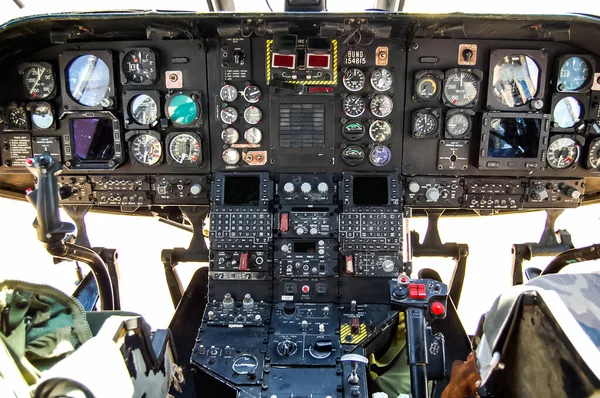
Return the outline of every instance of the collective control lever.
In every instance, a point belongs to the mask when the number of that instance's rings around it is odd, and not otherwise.
[[[363,363],[363,364],[367,365],[369,361],[366,357],[356,354],[347,354],[341,357],[341,362],[350,362],[351,366],[351,373],[348,378],[348,383],[355,385],[359,384],[360,380],[358,373],[358,369],[359,363]]]

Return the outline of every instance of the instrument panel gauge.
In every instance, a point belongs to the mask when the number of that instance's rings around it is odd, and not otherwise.
[[[243,92],[243,96],[246,101],[250,103],[255,103],[259,102],[262,96],[261,90],[255,85],[249,85],[247,86],[246,86]]]
[[[358,141],[364,136],[365,132],[365,128],[363,124],[357,121],[351,121],[343,125],[342,132],[343,136],[347,139],[351,141]]]
[[[593,170],[600,171],[600,137],[599,137],[592,140],[589,148],[588,155],[587,168]]]
[[[252,127],[245,131],[244,137],[247,142],[251,144],[258,144],[261,142],[262,138],[262,133],[258,128]]]
[[[194,135],[187,133],[182,133],[173,137],[169,144],[169,156],[177,163],[183,165],[188,165],[195,164],[201,157],[201,147],[198,138]]]
[[[371,164],[377,167],[381,167],[386,165],[390,162],[391,158],[391,150],[386,146],[380,145],[376,145],[369,154],[369,160]]]
[[[364,160],[365,155],[364,151],[361,146],[355,145],[349,145],[342,150],[342,159],[347,165],[352,166],[357,166],[361,164]]]
[[[24,68],[22,72],[23,78],[23,82],[26,96],[31,99],[45,99],[53,96],[56,90],[56,81],[54,73],[50,64],[44,63],[37,63],[35,64],[30,64]]]
[[[379,94],[374,96],[371,100],[370,105],[370,110],[373,115],[377,117],[382,118],[390,115],[393,110],[393,102],[391,98],[386,95]]]
[[[232,369],[236,374],[241,375],[246,375],[254,372],[258,367],[258,361],[256,357],[249,355],[245,354],[240,356],[234,361],[232,365]]]
[[[125,77],[128,81],[136,84],[145,85],[153,83],[157,79],[156,60],[156,55],[151,49],[144,48],[130,50],[123,58],[122,65],[122,69]]]
[[[379,143],[383,142],[387,140],[391,137],[392,133],[392,129],[390,124],[386,121],[382,120],[377,120],[371,124],[369,128],[369,135],[372,140]]]
[[[76,58],[68,65],[66,73],[67,75],[67,89],[71,98],[81,105],[91,107],[101,105],[109,90],[111,82],[110,70],[105,62],[97,56],[90,54],[85,54]]]
[[[362,115],[366,109],[366,104],[364,99],[360,95],[352,94],[345,97],[343,101],[343,109],[345,114],[349,117],[358,117]]]
[[[226,124],[231,124],[235,122],[238,118],[238,113],[236,109],[232,107],[226,107],[221,110],[220,115],[221,120]]]
[[[26,109],[22,106],[9,106],[7,114],[7,121],[10,126],[15,129],[22,130],[28,130],[28,122]]]
[[[360,91],[365,87],[366,77],[363,71],[359,69],[355,68],[351,68],[346,70],[342,79],[344,87],[348,90],[354,92]]]
[[[377,91],[383,92],[388,90],[392,87],[393,81],[393,76],[389,69],[385,68],[378,68],[371,74],[370,82],[373,88]]]
[[[244,112],[244,118],[246,122],[252,125],[256,125],[257,124],[261,121],[262,117],[262,113],[259,108],[258,108],[254,106],[249,106],[251,107],[246,108]]]
[[[566,169],[575,166],[579,158],[581,150],[581,146],[573,139],[568,137],[560,136],[555,138],[549,143],[547,153],[547,161],[549,166],[555,169],[560,170]]]
[[[179,126],[187,126],[195,123],[201,117],[201,110],[200,106],[196,100],[196,96],[186,93],[178,93],[167,98],[166,107],[166,113],[169,119],[175,124]]]
[[[228,165],[234,165],[238,163],[241,157],[240,153],[237,149],[233,148],[227,148],[222,154],[222,160]]]
[[[455,138],[460,139],[467,138],[467,136],[471,130],[472,124],[471,115],[461,112],[450,113],[450,112],[447,114],[445,126],[447,135],[451,138]]]
[[[457,69],[448,74],[444,82],[443,93],[443,99],[446,104],[450,106],[460,107],[473,106],[478,98],[480,79],[472,72],[465,70]]]
[[[415,138],[420,138],[424,137],[431,136],[437,132],[439,124],[437,118],[433,114],[429,113],[424,113],[418,112],[413,119],[412,131]]]
[[[222,101],[227,102],[232,102],[236,100],[238,96],[238,91],[235,86],[228,84],[223,86],[220,90],[220,97]]]
[[[494,94],[503,105],[512,108],[522,106],[529,103],[537,96],[540,72],[540,68],[534,59],[525,54],[512,54],[505,57],[495,65],[493,72],[492,85]]]
[[[132,98],[130,101],[129,111],[132,118],[139,125],[149,126],[156,122],[159,118],[158,109],[158,105],[152,97],[146,94],[141,94]]]
[[[419,99],[423,101],[430,101],[435,99],[439,97],[440,91],[441,83],[434,75],[426,74],[418,79],[415,84],[415,96]]]
[[[143,133],[135,136],[130,140],[129,149],[130,154],[135,162],[149,166],[155,165],[162,159],[162,145],[159,138],[153,135],[147,133]],[[172,140],[171,146],[173,146],[173,142]]]
[[[553,126],[565,129],[573,127],[581,120],[583,112],[583,106],[580,101],[573,97],[564,97],[556,104],[552,112]]]
[[[30,106],[31,120],[33,127],[40,130],[50,129],[54,124],[55,120],[51,105],[44,102],[34,103],[34,104]]]
[[[560,67],[557,82],[557,90],[561,92],[573,92],[582,89],[589,81],[592,75],[591,68],[587,60],[582,57],[576,56],[568,58]]]
[[[229,127],[225,129],[224,129],[221,134],[221,138],[224,143],[228,145],[231,145],[237,143],[239,139],[239,135],[238,131],[234,128],[233,127]]]

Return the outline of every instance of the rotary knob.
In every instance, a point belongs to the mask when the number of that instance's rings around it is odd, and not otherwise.
[[[288,301],[284,304],[283,308],[283,312],[288,315],[291,315],[295,313],[295,311],[296,311],[294,302]]]
[[[234,306],[235,302],[230,293],[227,293],[224,297],[224,299],[222,303],[223,304],[223,308],[227,309],[231,309],[235,307]]]
[[[285,356],[290,356],[295,354],[297,350],[297,344],[294,342],[287,340],[280,342],[277,347],[277,350],[280,355]]]
[[[323,182],[322,182],[320,183],[319,183],[317,188],[319,193],[323,194],[327,193],[329,188],[327,183]]]
[[[311,191],[311,187],[310,183],[304,182],[306,183],[302,183],[301,188],[302,193],[307,194],[309,194]]]
[[[566,189],[566,195],[576,200],[580,198],[581,194],[581,192],[576,189],[572,187],[570,187]]]
[[[286,182],[284,186],[284,191],[289,194],[294,192],[294,187],[293,183],[289,182]]]
[[[440,196],[440,193],[438,189],[436,188],[429,188],[426,192],[426,194],[425,194],[428,201],[430,201],[437,202]]]
[[[382,263],[382,267],[383,271],[388,272],[392,272],[394,269],[394,262],[391,260],[387,259]]]
[[[417,193],[420,189],[420,185],[416,182],[415,181],[411,181],[408,185],[408,187],[409,191],[413,193]]]
[[[297,227],[295,231],[297,235],[303,235],[305,233],[305,229],[302,227]]]
[[[193,195],[198,195],[202,190],[202,186],[199,184],[193,184],[190,188],[190,193]]]

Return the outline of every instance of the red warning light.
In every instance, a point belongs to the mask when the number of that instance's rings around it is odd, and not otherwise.
[[[309,69],[330,69],[331,61],[331,56],[328,54],[313,54],[309,53],[306,57],[306,67]]]
[[[283,54],[273,53],[272,68],[279,68],[294,69],[296,65],[296,54]]]

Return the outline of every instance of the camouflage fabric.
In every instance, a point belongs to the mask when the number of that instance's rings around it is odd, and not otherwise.
[[[546,275],[535,278],[526,284],[526,286],[535,286],[547,290],[551,290],[557,293],[574,318],[596,346],[600,349],[600,273],[590,273],[586,274],[560,274]]]

